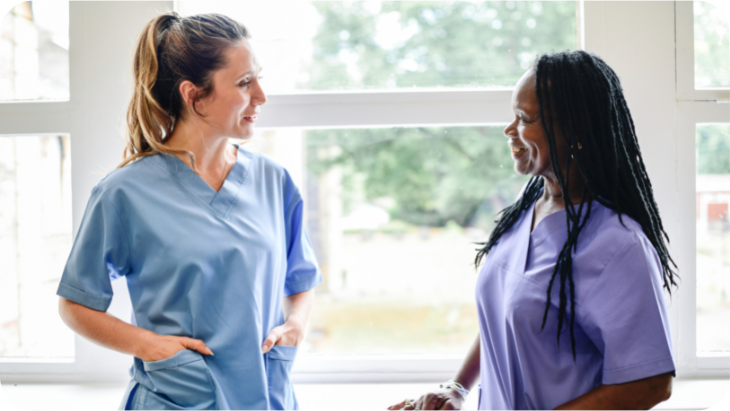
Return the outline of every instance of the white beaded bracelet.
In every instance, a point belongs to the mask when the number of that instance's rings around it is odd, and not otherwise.
[[[450,380],[446,382],[441,384],[440,383],[440,388],[444,389],[452,389],[456,391],[462,398],[463,400],[467,400],[466,399],[469,394],[469,391],[463,387],[463,385],[458,382],[454,380]]]

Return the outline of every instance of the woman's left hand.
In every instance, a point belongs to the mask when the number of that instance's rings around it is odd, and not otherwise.
[[[291,346],[298,346],[304,337],[304,327],[294,318],[290,318],[282,325],[272,329],[265,340],[262,346],[262,352],[267,353],[274,345]]]

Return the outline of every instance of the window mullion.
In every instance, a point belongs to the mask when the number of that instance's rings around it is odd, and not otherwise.
[[[258,125],[262,127],[342,127],[367,126],[474,124],[493,124],[510,122],[513,116],[510,108],[512,90],[503,90],[437,91],[346,93],[327,93],[284,95],[271,95]]]

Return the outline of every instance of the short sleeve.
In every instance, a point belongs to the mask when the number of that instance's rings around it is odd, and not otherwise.
[[[578,308],[580,325],[603,355],[602,384],[619,384],[674,371],[668,315],[663,292],[661,264],[654,248],[645,236],[634,232],[634,237],[621,248],[607,265]]]
[[[288,296],[312,289],[323,280],[310,242],[303,225],[303,201],[298,190],[287,173],[286,220],[287,242],[287,267],[284,294]]]
[[[131,266],[131,259],[127,236],[117,211],[102,190],[97,187],[92,192],[77,235],[63,273],[57,295],[98,311],[107,311],[113,296],[111,280],[128,273]]]

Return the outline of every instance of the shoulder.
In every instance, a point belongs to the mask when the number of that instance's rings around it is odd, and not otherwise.
[[[583,246],[591,246],[600,248],[606,253],[617,252],[622,248],[632,245],[637,245],[645,240],[648,241],[641,226],[632,218],[624,213],[620,215],[615,211],[594,201],[589,220],[581,233]]]
[[[655,250],[644,233],[642,227],[630,216],[623,214],[619,217],[617,212],[594,201],[589,219],[579,236],[577,252],[574,256],[574,261],[578,262],[579,266],[583,267],[584,275],[588,278],[601,275],[607,266],[625,263],[629,264],[641,254],[650,259],[654,259],[657,255]]]
[[[243,161],[248,163],[248,167],[253,178],[268,185],[273,184],[286,191],[291,190],[298,190],[288,170],[277,161],[262,153],[250,151],[240,146],[239,151],[242,155]]]
[[[592,283],[606,276],[613,277],[620,277],[627,282],[634,283],[649,279],[653,282],[661,276],[661,265],[657,252],[643,231],[642,227],[632,218],[622,213],[620,220],[618,213],[602,205],[597,205],[592,212],[591,217],[580,235],[585,237],[579,240],[579,254],[573,261],[580,260],[581,267],[587,268],[584,272],[586,279],[593,279],[588,283]]]
[[[119,194],[144,184],[154,178],[158,178],[166,171],[160,162],[165,160],[161,155],[152,155],[143,157],[131,163],[110,172],[98,182],[92,191],[92,195],[104,195],[110,198],[114,197]]]
[[[282,177],[288,174],[286,168],[275,160],[265,154],[248,150],[242,147],[239,147],[239,151],[243,157],[244,161],[248,162],[251,167],[261,173],[265,173],[267,175]]]

